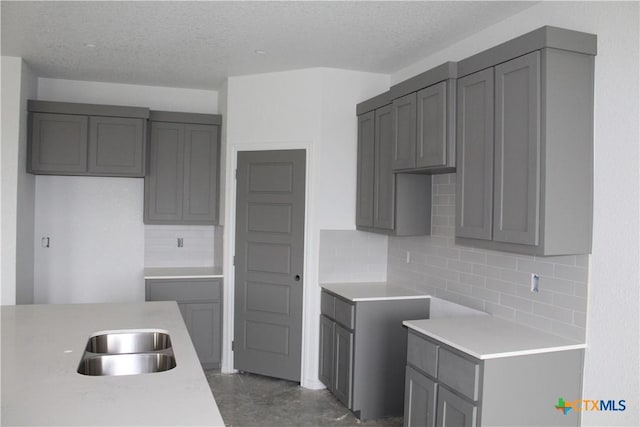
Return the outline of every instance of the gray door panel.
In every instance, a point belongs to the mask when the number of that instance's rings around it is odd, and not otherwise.
[[[87,150],[88,120],[87,116],[39,113],[32,113],[32,141],[30,170],[40,172],[50,172],[85,173],[87,166]]]
[[[416,144],[416,139],[417,135],[416,130],[416,111],[417,97],[415,92],[392,101],[394,138],[393,160],[392,165],[394,170],[415,168]]]
[[[147,215],[150,220],[164,220],[177,221],[181,219],[183,206],[183,193],[184,189],[182,185],[183,180],[184,156],[184,126],[180,124],[153,122],[151,128],[149,174],[145,182],[149,189],[144,193],[148,197],[147,210]]]
[[[321,316],[320,321],[320,337],[319,370],[319,379],[326,385],[329,390],[333,390],[333,384],[334,360],[333,356],[334,352],[333,346],[334,338],[334,332],[335,322],[334,322],[325,316]]]
[[[435,420],[437,384],[433,381],[407,365],[406,369],[405,386],[404,427],[434,427]]]
[[[374,224],[373,216],[374,212],[374,185],[375,127],[375,110],[358,117],[358,143],[357,166],[356,225],[360,227],[372,227]]]
[[[444,166],[447,162],[447,134],[446,130],[447,126],[447,82],[444,81],[424,89],[417,93],[417,130],[418,134],[416,159],[416,163],[417,168]]]
[[[499,65],[495,69],[496,94],[495,137],[495,183],[493,240],[504,242],[531,245],[538,245],[540,183],[540,52],[534,52]]]
[[[145,120],[134,118],[108,117],[91,116],[89,120],[89,142],[88,171],[92,173],[128,176],[144,176],[144,166],[143,157],[146,125]]]
[[[439,427],[476,427],[477,423],[477,407],[473,404],[452,393],[444,387],[439,387],[437,401],[437,410],[436,408],[437,418],[436,425]]]
[[[373,225],[375,228],[393,230],[395,223],[395,176],[392,169],[393,141],[392,113],[391,104],[375,110],[375,157],[374,214]]]
[[[302,320],[305,187],[305,150],[279,150],[275,151],[245,152],[238,153],[236,216],[234,368],[241,370],[296,381],[300,381]]]
[[[183,221],[192,222],[202,221],[212,223],[216,222],[217,218],[218,160],[219,151],[218,132],[218,127],[206,125],[185,125],[185,151],[184,190]]]
[[[190,336],[199,359],[205,369],[220,368],[221,356],[221,308],[219,302],[208,302],[206,303],[178,303],[179,307],[184,319]]]
[[[489,68],[458,80],[457,95],[457,129],[456,133],[457,143],[456,212],[456,236],[490,240],[492,236],[493,167],[494,125],[493,115],[494,103],[494,92],[493,69]]]
[[[346,329],[335,323],[334,330],[334,354],[335,358],[334,363],[333,390],[335,396],[349,408],[352,408],[352,382],[353,378],[352,374],[353,370],[353,356],[354,334]]]

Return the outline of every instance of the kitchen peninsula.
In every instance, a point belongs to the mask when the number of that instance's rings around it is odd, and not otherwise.
[[[176,302],[148,302],[144,303],[3,306],[0,310],[2,325],[2,380],[2,425],[22,426],[27,425],[41,425],[91,426],[95,425],[164,426],[220,426],[224,424],[199,362],[177,306]],[[176,363],[175,368],[162,372],[117,376],[90,376],[78,374],[77,369],[89,338],[100,333],[127,330],[146,330],[165,330],[170,336]]]

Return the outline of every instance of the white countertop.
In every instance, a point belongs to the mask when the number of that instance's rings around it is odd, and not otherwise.
[[[420,292],[384,282],[359,282],[355,283],[325,283],[321,284],[322,288],[353,302],[364,301],[403,300],[404,299],[426,299],[430,296]]]
[[[178,279],[201,278],[222,278],[223,276],[221,267],[177,267],[173,268],[161,267],[156,268],[144,268],[144,279]]]
[[[486,316],[456,316],[432,319],[403,321],[404,325],[411,329],[464,352],[479,359],[489,359],[533,354],[586,348],[585,344],[524,326],[488,315]]]
[[[1,347],[2,425],[77,426],[109,425],[114,426],[220,426],[224,424],[175,301],[141,303],[118,304],[25,305],[1,307]],[[119,376],[85,376],[76,372],[88,338],[96,333],[123,329],[164,329],[170,334],[177,366],[169,371],[150,374]]]

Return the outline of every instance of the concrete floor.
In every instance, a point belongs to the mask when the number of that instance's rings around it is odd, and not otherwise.
[[[363,421],[358,421],[328,390],[307,390],[292,382],[247,373],[239,374],[222,374],[218,371],[204,371],[226,426],[250,427],[254,426],[267,427],[306,426],[347,426],[400,427],[403,422],[402,417]]]

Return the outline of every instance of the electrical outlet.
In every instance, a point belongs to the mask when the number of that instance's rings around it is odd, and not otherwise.
[[[184,243],[183,238],[179,237],[178,239],[177,237],[177,246],[178,248],[182,248],[184,245]]]
[[[540,277],[538,274],[532,273],[531,276],[531,292],[538,293],[539,291],[539,281]]]
[[[406,251],[406,262],[408,265],[411,261],[411,255],[410,251]]]

